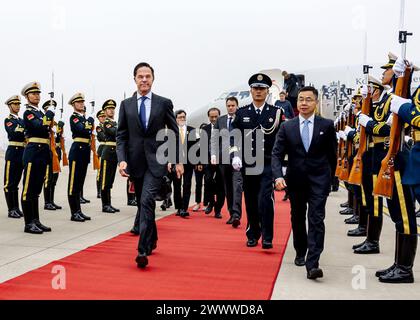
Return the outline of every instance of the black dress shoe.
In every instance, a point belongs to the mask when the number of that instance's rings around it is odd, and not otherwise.
[[[347,208],[349,204],[348,201],[339,205],[341,206],[339,207],[343,208]]]
[[[345,224],[359,224],[359,216],[355,215],[353,215],[353,216],[344,220]]]
[[[294,262],[295,265],[298,266],[305,266],[305,256],[296,256]]]
[[[376,271],[375,276],[378,277],[382,276],[392,271],[396,266],[395,262],[392,266],[386,269]]]
[[[258,241],[254,239],[248,239],[247,244],[246,243],[247,247],[254,247],[258,245]]]
[[[139,235],[139,228],[137,226],[133,226],[131,230],[130,229],[130,233],[134,234],[135,235]]]
[[[162,211],[166,211],[166,207],[163,203],[160,207]]]
[[[338,212],[342,215],[353,215],[354,213],[353,209],[351,208],[346,208]]]
[[[44,209],[47,210],[56,210],[56,207],[51,203],[47,203],[44,205]]]
[[[210,205],[208,206],[207,206],[205,210],[204,209],[205,214],[210,214],[212,212],[213,208],[214,207]]]
[[[120,212],[120,209],[118,209],[114,207],[111,205],[109,206],[116,212]]]
[[[354,250],[364,245],[366,241],[367,240],[364,241],[361,243],[353,245],[352,248]]]
[[[322,278],[323,277],[323,273],[322,269],[318,268],[313,268],[307,272],[307,278],[310,279],[314,280],[318,278]]]
[[[36,234],[43,234],[43,231],[34,224],[35,223],[31,223],[26,225],[25,226],[24,231],[25,233]]]
[[[233,219],[232,226],[233,228],[237,228],[240,224],[240,220],[239,217],[234,217]]]
[[[374,241],[366,240],[364,244],[354,250],[354,253],[359,254],[375,254],[380,253],[379,242],[380,241]]]
[[[145,268],[148,264],[148,259],[146,254],[140,254],[140,252],[136,258],[137,267],[140,268]]]
[[[18,208],[17,208],[13,211],[15,211],[21,216],[19,217],[24,217],[24,215],[22,211]]]
[[[379,281],[385,283],[412,283],[414,282],[414,278],[412,268],[407,266],[399,265],[395,265],[395,267],[387,273],[383,275],[379,276]]]
[[[85,219],[78,213],[80,212],[77,212],[71,215],[71,221],[78,222],[85,222]]]
[[[21,218],[20,214],[16,211],[14,210],[12,210],[8,212],[8,217],[11,218],[15,219],[19,219]]]
[[[182,218],[185,218],[189,216],[189,212],[185,210],[181,210],[180,215]]]
[[[365,236],[367,235],[367,231],[366,227],[362,226],[359,226],[355,229],[350,230],[347,232],[347,236],[354,237],[358,237]]]
[[[52,201],[52,205],[58,210],[62,209],[62,207],[58,205],[53,202]]]
[[[222,219],[222,216],[220,212],[215,213],[215,216],[213,216],[217,219]]]
[[[234,219],[232,215],[227,221],[226,224],[231,224],[229,225],[233,224],[233,219]]]
[[[128,206],[137,206],[137,201],[135,200],[129,200],[127,203]]]
[[[271,241],[263,240],[262,243],[262,249],[272,249],[273,247],[273,245]]]
[[[287,194],[285,194],[282,200],[283,201],[287,201],[289,199],[289,195]]]
[[[109,213],[115,213],[116,211],[110,206],[108,205],[106,205],[102,207],[102,212]]]
[[[88,221],[91,220],[91,217],[87,216],[82,212],[81,211],[77,213],[84,219]]]
[[[87,199],[81,196],[80,199],[80,203],[87,204],[85,203],[90,203],[90,200]]]
[[[174,215],[178,216],[181,216],[181,209],[178,209],[176,214]]]
[[[51,228],[44,225],[38,220],[34,220],[35,225],[44,232],[51,232],[52,230]]]
[[[99,191],[97,194],[97,198],[100,199],[101,197],[101,193]]]

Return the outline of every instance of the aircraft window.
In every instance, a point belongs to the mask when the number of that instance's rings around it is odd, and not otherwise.
[[[238,92],[230,92],[228,95],[228,97],[233,97],[238,95]]]
[[[241,91],[239,95],[240,99],[241,100],[249,97],[250,96],[250,92],[248,91]]]

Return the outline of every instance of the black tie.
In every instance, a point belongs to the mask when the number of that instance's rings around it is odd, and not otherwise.
[[[229,121],[228,124],[228,130],[231,131],[232,131],[233,127],[232,126],[232,117],[229,117],[228,120]]]
[[[261,110],[260,109],[256,109],[256,110],[257,115],[258,119],[261,113]]]

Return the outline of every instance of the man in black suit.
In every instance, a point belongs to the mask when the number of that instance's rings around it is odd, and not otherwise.
[[[184,175],[180,178],[174,177],[173,181],[174,189],[174,197],[175,209],[177,209],[176,215],[184,218],[189,216],[188,208],[190,200],[192,176],[194,171],[194,166],[191,162],[188,156],[188,153],[190,149],[194,144],[196,140],[196,132],[194,128],[186,124],[186,112],[183,110],[176,110],[175,116],[178,127],[179,139],[180,147],[179,145],[180,152],[183,152],[183,159],[185,159],[184,166]],[[182,190],[180,189],[182,184]]]
[[[231,144],[233,144],[232,137],[225,136],[219,131],[223,130],[231,132],[233,129],[233,124],[238,106],[238,101],[236,97],[228,97],[226,100],[226,107],[228,114],[221,116],[216,121],[211,139],[211,164],[214,165],[219,164],[219,168],[222,176],[228,209],[230,217],[226,223],[232,225],[235,229],[239,226],[242,213],[242,189],[243,181],[241,172],[234,170],[231,164],[231,159],[229,158],[227,163],[223,163],[222,158],[222,154],[223,150],[228,150]]]
[[[312,87],[304,87],[299,91],[298,104],[299,116],[282,124],[276,138],[272,154],[272,168],[277,190],[285,189],[286,185],[282,170],[285,155],[288,154],[287,183],[291,205],[291,215],[294,245],[296,252],[295,264],[299,266],[306,265],[308,279],[315,279],[323,276],[323,272],[319,267],[319,259],[324,246],[325,228],[324,224],[325,212],[325,206],[330,190],[331,180],[335,172],[336,160],[336,136],[333,121],[314,115],[318,102],[318,91]],[[306,219],[307,205],[308,209],[308,234],[306,230]]]
[[[154,69],[147,63],[142,62],[134,68],[134,79],[137,86],[137,92],[134,96],[122,101],[119,113],[119,118],[117,134],[117,154],[119,165],[119,173],[124,177],[129,177],[134,183],[136,195],[138,202],[140,238],[138,248],[138,255],[136,259],[138,267],[143,268],[148,264],[148,257],[157,244],[157,230],[155,220],[155,197],[160,189],[165,174],[166,166],[158,161],[158,148],[163,142],[156,140],[158,132],[166,128],[172,131],[178,140],[178,127],[176,123],[171,100],[157,95],[151,92],[154,76]],[[175,170],[179,178],[183,173],[183,164],[176,164]]]

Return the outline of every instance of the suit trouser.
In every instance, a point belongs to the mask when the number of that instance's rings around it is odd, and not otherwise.
[[[321,187],[317,184],[308,182],[306,183],[300,182],[298,188],[289,185],[289,194],[291,206],[291,217],[293,233],[293,242],[297,256],[304,257],[307,252],[306,263],[307,269],[318,268],[320,256],[324,248],[325,228],[324,222],[325,216],[325,207],[328,195],[323,193]],[[306,213],[308,217],[308,232],[306,228]]]
[[[162,178],[154,177],[148,168],[142,178],[131,178],[134,183],[138,210],[140,214],[139,221],[139,226],[140,238],[138,244],[138,250],[140,254],[146,254],[153,244],[158,239],[157,234],[157,229],[155,219],[155,211],[156,205],[155,198],[161,188]]]
[[[222,175],[227,203],[228,209],[231,216],[235,215],[241,218],[242,212],[242,194],[243,184],[242,175],[240,171],[235,171],[231,165],[220,164],[220,170]]]
[[[175,209],[182,209],[187,210],[189,206],[189,203],[191,195],[191,186],[193,171],[193,166],[186,164],[184,167],[184,173],[180,180],[175,176],[173,181],[174,189],[174,195]],[[181,190],[181,183],[182,185],[182,193]]]
[[[265,165],[262,174],[258,175],[246,175],[245,168],[243,170],[243,185],[246,208],[246,212],[248,221],[246,233],[248,239],[258,240],[262,235],[262,239],[268,241],[272,241],[273,237],[274,211],[274,198],[273,181],[271,164]]]
[[[195,202],[197,203],[201,203],[202,195],[203,179],[204,175],[204,171],[199,171],[194,169],[195,180],[196,184],[195,189]]]
[[[209,205],[214,207],[215,212],[220,212],[224,204],[225,198],[225,194],[222,176],[220,170],[220,166],[216,165],[209,165],[211,164],[205,166],[204,173],[205,173],[204,180],[205,184],[204,191],[204,205]]]

